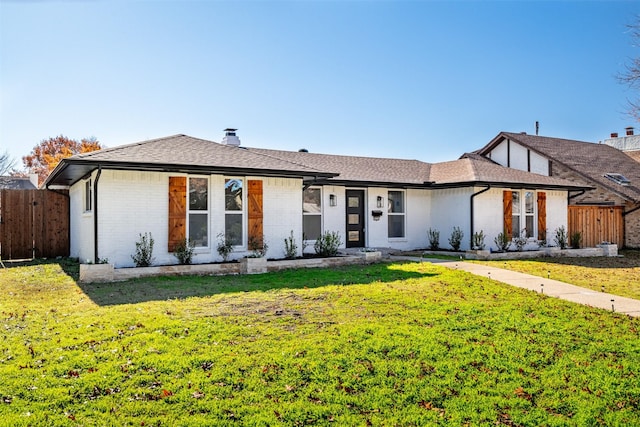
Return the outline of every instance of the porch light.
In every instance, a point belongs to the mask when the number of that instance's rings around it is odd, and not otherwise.
[[[337,206],[337,199],[335,194],[330,194],[329,197],[329,205],[333,207]]]
[[[382,196],[377,196],[377,208],[383,208],[384,206],[384,201]]]

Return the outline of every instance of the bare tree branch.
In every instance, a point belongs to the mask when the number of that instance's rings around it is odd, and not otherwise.
[[[0,176],[6,175],[15,168],[16,164],[16,160],[12,158],[11,157],[7,151],[6,151],[2,154],[0,154]]]

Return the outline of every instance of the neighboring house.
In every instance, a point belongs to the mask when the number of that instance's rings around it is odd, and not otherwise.
[[[620,246],[633,247],[640,247],[640,164],[619,150],[608,145],[556,138],[514,133],[502,132],[477,153],[507,167],[568,180],[580,185],[594,187],[585,191],[570,191],[569,196],[569,231],[582,231],[584,243],[589,246],[599,243],[604,240],[616,243]]]
[[[19,190],[30,189],[38,189],[38,174],[32,174],[28,177],[0,176],[0,189],[15,189]]]
[[[151,232],[155,242],[154,253],[156,264],[173,264],[177,262],[172,253],[177,243],[187,237],[196,245],[194,263],[221,261],[216,247],[222,235],[234,243],[233,259],[249,255],[248,243],[253,239],[261,240],[263,236],[269,247],[267,257],[280,258],[284,257],[285,241],[292,233],[301,254],[303,238],[309,244],[307,251],[312,250],[313,243],[323,232],[340,232],[343,248],[385,247],[402,250],[428,247],[427,231],[431,228],[440,232],[440,246],[445,248],[453,227],[460,227],[464,233],[462,249],[468,249],[473,232],[484,231],[487,248],[492,247],[495,236],[514,223],[529,224],[529,234],[532,242],[545,235],[542,231],[567,225],[567,195],[590,187],[565,180],[511,169],[474,154],[451,162],[432,164],[419,161],[320,154],[303,151],[295,152],[241,147],[234,129],[228,129],[221,143],[178,135],[78,155],[62,160],[46,180],[45,185],[69,187],[71,255],[86,263],[107,259],[118,267],[134,265],[131,256],[141,233]],[[507,194],[510,207],[515,199],[518,206],[507,214],[502,211]]]
[[[626,136],[619,137],[617,133],[611,133],[610,138],[603,141],[603,143],[609,145],[622,151],[636,161],[640,162],[640,135],[634,135],[634,127],[626,127]]]

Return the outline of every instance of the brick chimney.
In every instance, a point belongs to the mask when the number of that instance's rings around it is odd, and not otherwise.
[[[610,138],[618,138],[618,134],[617,132],[613,132],[610,134]]]
[[[626,136],[633,136],[634,134],[634,128],[632,127],[627,127],[625,128],[626,132]]]
[[[226,128],[225,130],[224,128],[225,135],[222,140],[222,144],[226,145],[235,146],[240,146],[240,140],[236,135],[236,133],[237,129],[230,128]]]

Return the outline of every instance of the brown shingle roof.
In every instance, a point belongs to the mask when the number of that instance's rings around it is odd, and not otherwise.
[[[515,133],[502,132],[478,153],[485,154],[506,138],[518,143],[543,156],[559,163],[574,171],[582,177],[611,191],[630,201],[640,202],[640,164],[619,150],[604,144],[598,144],[580,141]],[[631,185],[625,186],[619,185],[604,177],[605,173],[618,173],[623,175],[631,181]]]
[[[431,178],[437,186],[444,186],[448,184],[461,183],[503,184],[506,186],[524,188],[524,187],[569,188],[576,185],[567,180],[535,174],[501,166],[490,160],[476,154],[470,153],[457,160],[433,164],[431,170]]]
[[[184,135],[175,135],[169,137],[150,140],[74,156],[63,160],[47,179],[46,184],[71,184],[99,166],[106,168],[144,170],[178,171],[194,173],[236,173],[277,176],[300,176],[321,183],[415,187],[426,187],[432,185],[453,186],[457,184],[472,185],[476,183],[501,183],[512,187],[535,186],[540,187],[577,188],[570,182],[502,167],[477,154],[466,154],[466,158],[452,162],[434,164],[413,160],[335,155],[229,146]]]
[[[348,156],[274,150],[250,148],[249,151],[286,160],[295,163],[303,164],[314,169],[338,173],[340,175],[329,180],[333,182],[351,182],[386,183],[423,185],[429,181],[429,172],[432,165],[418,160],[412,160]]]

